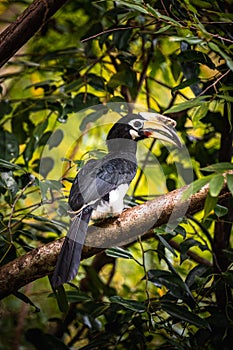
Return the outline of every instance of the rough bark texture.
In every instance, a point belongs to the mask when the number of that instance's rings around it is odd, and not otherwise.
[[[36,33],[55,12],[67,2],[67,0],[35,0],[21,15],[0,34],[0,67],[2,67],[23,45]]]
[[[85,243],[86,245],[83,250],[82,259],[84,259],[94,255],[106,248],[115,245],[123,245],[131,241],[132,242],[140,235],[146,234],[151,229],[166,223],[172,219],[173,222],[176,218],[184,216],[186,212],[190,214],[194,214],[203,208],[204,203],[208,190],[208,186],[205,186],[201,191],[191,197],[189,201],[183,202],[181,200],[182,194],[186,187],[173,191],[156,199],[123,212],[118,218],[105,220],[101,224],[89,227],[87,238]],[[29,253],[24,255],[5,265],[0,270],[0,298],[5,297],[25,285],[37,279],[50,274],[54,268],[57,256],[61,248],[63,238],[33,250]],[[225,184],[219,199],[228,198],[231,196]]]

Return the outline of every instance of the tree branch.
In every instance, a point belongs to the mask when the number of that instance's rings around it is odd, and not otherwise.
[[[2,67],[23,45],[36,33],[55,12],[67,2],[67,0],[34,0],[32,4],[11,24],[0,34],[0,67]]]
[[[98,225],[91,225],[88,230],[88,234],[82,254],[82,260],[94,255],[108,247],[119,245],[123,245],[134,241],[140,235],[144,235],[153,228],[157,227],[184,216],[186,214],[193,214],[203,209],[204,204],[208,191],[208,185],[202,188],[201,191],[191,196],[188,201],[182,201],[182,195],[187,186],[164,195],[140,205],[134,207],[125,211],[117,218],[113,218],[105,220]],[[33,250],[28,253],[1,267],[0,272],[0,298],[3,298],[32,281],[50,274],[53,270],[64,239],[62,238]],[[225,183],[219,198],[220,200],[231,196]]]

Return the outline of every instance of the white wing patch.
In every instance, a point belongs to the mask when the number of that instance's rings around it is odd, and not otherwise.
[[[95,210],[92,212],[92,216],[91,218],[95,220],[103,218],[109,215],[113,216],[117,216],[123,211],[124,207],[124,197],[128,189],[129,185],[127,184],[121,184],[118,188],[109,192],[109,202],[107,201],[102,200]]]

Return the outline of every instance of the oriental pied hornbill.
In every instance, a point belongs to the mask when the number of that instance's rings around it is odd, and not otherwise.
[[[57,287],[62,284],[71,280],[76,276],[80,263],[82,248],[84,243],[89,221],[92,218],[99,218],[110,214],[115,216],[120,214],[123,209],[123,199],[131,182],[135,176],[137,169],[136,151],[137,149],[137,141],[142,140],[149,137],[166,141],[175,145],[181,148],[181,143],[175,131],[176,121],[157,113],[141,112],[137,114],[130,114],[120,119],[109,131],[106,142],[108,149],[108,154],[101,159],[97,160],[89,160],[85,165],[78,173],[72,185],[68,202],[71,209],[71,221],[69,230],[64,242],[51,280],[53,287]]]

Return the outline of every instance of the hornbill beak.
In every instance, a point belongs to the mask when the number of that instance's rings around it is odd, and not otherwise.
[[[144,112],[140,112],[141,117],[144,119],[144,123],[142,132],[145,137],[155,138],[156,139],[168,142],[180,148],[182,147],[181,141],[178,136],[176,130],[175,131],[176,122],[170,118],[157,113]]]

